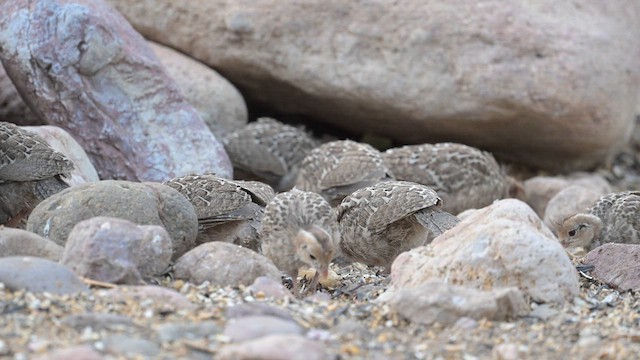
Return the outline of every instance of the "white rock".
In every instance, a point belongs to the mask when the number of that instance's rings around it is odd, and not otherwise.
[[[432,280],[441,280],[451,284],[463,285],[482,290],[489,290],[502,287],[517,287],[536,302],[546,302],[561,303],[572,300],[578,293],[579,287],[577,273],[560,243],[529,206],[517,199],[504,199],[480,210],[461,221],[457,226],[438,237],[429,245],[400,254],[393,264],[391,273],[392,279],[390,289],[383,299],[404,288],[416,288]]]

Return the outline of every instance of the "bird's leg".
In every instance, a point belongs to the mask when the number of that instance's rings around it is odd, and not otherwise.
[[[299,284],[297,276],[298,275],[298,271],[296,270],[295,272],[289,273],[290,278],[291,276],[292,282],[292,286],[291,291],[295,298],[298,298],[300,294],[299,291]]]
[[[315,293],[319,280],[319,272],[316,270],[315,274],[304,293],[305,295],[309,293]]]

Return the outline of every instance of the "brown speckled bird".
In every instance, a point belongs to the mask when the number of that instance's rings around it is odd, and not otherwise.
[[[249,123],[245,127],[230,134],[224,140],[224,146],[233,164],[236,178],[264,181],[279,191],[291,189],[296,178],[298,164],[318,143],[302,129],[287,125],[270,118],[260,118],[255,122]]]
[[[163,183],[182,193],[194,206],[198,218],[199,228],[198,243],[213,241],[221,241],[234,243],[256,251],[260,250],[258,233],[265,206],[274,196],[274,191],[269,185],[255,181],[226,180],[213,174],[204,174],[202,175],[188,175],[172,179]]]
[[[402,181],[385,181],[372,186],[360,189],[345,198],[336,210],[342,236],[339,249],[348,257],[363,264],[382,266],[388,271],[392,262],[400,253],[431,242],[436,236],[453,227],[459,222],[457,218],[442,209],[442,201],[434,190],[420,184]]]
[[[289,275],[293,281],[292,291],[295,296],[299,296],[297,276],[299,268],[306,266],[316,269],[316,275],[309,286],[308,291],[314,292],[320,275],[323,279],[327,277],[329,265],[335,254],[340,235],[335,212],[322,196],[317,193],[302,191],[295,188],[289,191],[276,195],[266,207],[262,223],[261,237],[263,254],[272,260],[277,267]]]
[[[301,161],[296,187],[302,190],[316,192],[325,197],[333,206],[337,206],[343,198],[358,189],[375,184],[381,181],[393,179],[393,175],[384,162],[380,152],[370,145],[349,140],[339,140],[326,143],[314,149]]]
[[[640,244],[640,191],[628,191],[626,192],[614,193],[603,196],[590,208],[583,213],[576,214],[564,220],[558,229],[557,234],[562,244],[572,252],[580,248],[587,252],[605,243],[611,242],[620,243]]]
[[[13,124],[5,122],[0,122],[0,223],[12,227],[17,226],[32,211],[35,206],[48,197],[70,186],[63,180],[74,168],[73,164],[66,156],[50,147],[43,138],[37,135],[24,130]]]
[[[506,174],[494,158],[492,154],[467,145],[455,143],[440,143],[434,144],[410,145],[389,149],[383,153],[383,158],[397,179],[423,184],[435,190],[442,199],[444,204],[444,210],[456,214],[468,209],[485,207],[495,200],[506,197],[521,196],[524,191],[522,185]]]

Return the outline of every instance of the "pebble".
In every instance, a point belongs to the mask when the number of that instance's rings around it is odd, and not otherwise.
[[[296,334],[301,335],[305,333],[305,329],[292,320],[286,320],[279,317],[259,315],[257,316],[248,316],[232,319],[228,322],[224,330],[224,334],[234,342],[256,339],[271,334]]]

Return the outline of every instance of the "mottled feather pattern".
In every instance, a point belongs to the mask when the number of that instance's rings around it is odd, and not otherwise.
[[[257,174],[262,173],[281,177],[287,175],[304,157],[308,152],[316,146],[315,142],[304,130],[284,124],[269,118],[261,118],[254,122],[249,124],[245,127],[229,135],[224,141],[226,149],[234,166]]]
[[[9,181],[29,181],[45,179],[58,175],[66,176],[74,169],[74,165],[67,157],[51,148],[44,139],[37,135],[24,130],[13,124],[4,122],[0,122],[0,140],[2,143],[0,154],[0,182]]]
[[[599,239],[595,239],[594,243],[595,247],[607,242],[628,243],[640,243],[640,191],[628,191],[626,192],[614,193],[604,196],[595,203],[587,212],[598,217],[602,220],[603,226],[602,232]]]

